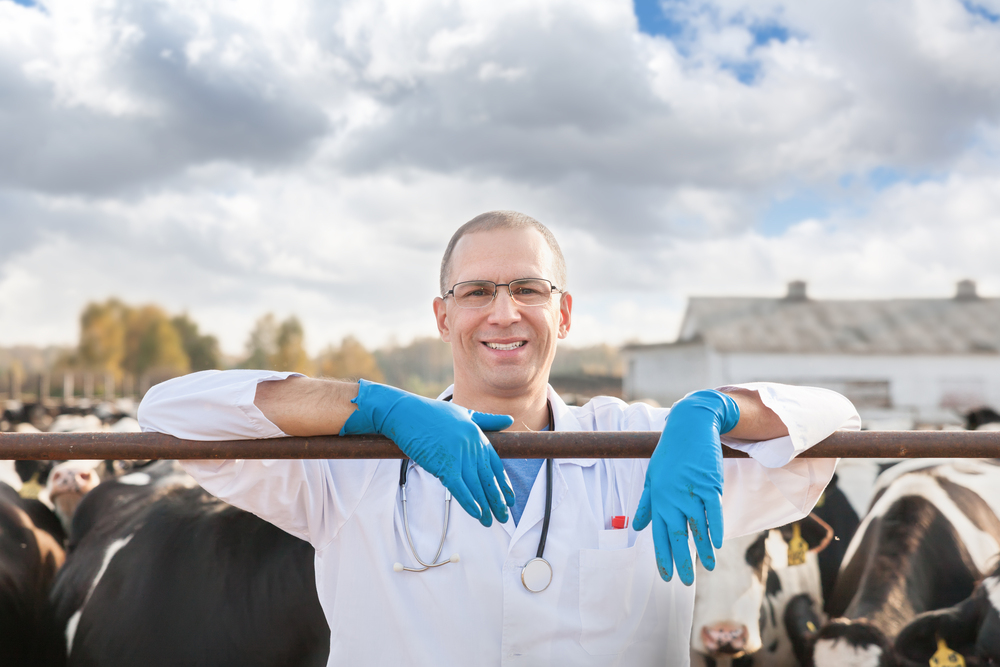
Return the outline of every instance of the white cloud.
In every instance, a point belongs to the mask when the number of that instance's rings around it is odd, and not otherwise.
[[[628,0],[484,3],[473,0],[353,0],[344,3],[49,0],[36,9],[0,2],[0,286],[0,343],[73,341],[78,313],[86,301],[113,295],[188,310],[231,351],[239,351],[252,321],[266,310],[302,317],[313,349],[351,332],[374,344],[434,332],[430,311],[440,253],[453,229],[482,210],[520,209],[553,226],[566,250],[578,314],[570,342],[661,340],[672,337],[688,293],[780,294],[787,279],[806,278],[814,295],[836,297],[948,294],[959,277],[977,278],[983,292],[1000,294],[1000,277],[991,248],[1000,247],[1000,68],[1000,25],[967,11],[958,0],[793,3],[729,1],[670,3],[683,30],[673,41],[640,33]],[[802,191],[817,193],[830,214],[761,232],[768,205]],[[773,26],[782,39],[758,39],[762,26]],[[875,168],[891,175],[887,184],[869,180]]]

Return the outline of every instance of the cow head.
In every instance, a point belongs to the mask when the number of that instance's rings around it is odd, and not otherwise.
[[[917,616],[896,636],[895,647],[903,665],[927,665],[931,656],[938,650],[938,639],[944,640],[948,647],[967,658],[967,664],[1000,664],[1000,566],[992,574],[980,583],[969,598],[953,607],[926,612]]]
[[[759,620],[770,563],[766,547],[767,531],[725,541],[721,549],[716,551],[716,568],[710,573],[699,564],[692,633],[692,650],[714,657],[736,657],[755,652],[761,648],[761,640]]]
[[[829,542],[833,533],[826,524],[811,515],[793,528],[791,524],[779,530],[767,531],[725,541],[723,547],[716,552],[716,567],[711,573],[699,565],[692,633],[692,651],[715,658],[738,657],[758,652],[763,644],[761,629],[765,619],[764,607],[765,595],[776,595],[781,589],[780,579],[772,568],[772,563],[784,567],[789,558],[789,540],[803,540],[809,551],[816,552]]]
[[[68,533],[73,515],[83,496],[97,486],[101,481],[98,468],[102,461],[77,461],[63,461],[54,467],[49,474],[46,486],[47,497],[64,528]]]
[[[895,655],[891,643],[879,629],[861,619],[855,621],[839,618],[831,621],[822,627],[817,634],[813,646],[813,664],[817,667],[896,667]]]

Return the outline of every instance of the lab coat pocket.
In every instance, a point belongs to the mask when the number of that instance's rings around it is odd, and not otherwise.
[[[613,655],[621,653],[633,638],[643,616],[651,593],[655,568],[643,567],[648,559],[644,557],[651,548],[651,540],[641,539],[649,535],[641,535],[634,546],[622,549],[606,550],[580,550],[580,591],[581,645],[590,655]]]

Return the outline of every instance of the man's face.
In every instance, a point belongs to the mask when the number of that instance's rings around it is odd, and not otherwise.
[[[491,305],[477,309],[458,307],[453,297],[435,299],[434,308],[440,334],[443,340],[452,344],[456,385],[485,395],[516,396],[546,382],[555,353],[557,340],[566,336],[569,331],[572,299],[569,294],[553,294],[548,304],[541,306],[521,306],[512,301],[506,288],[500,288]],[[553,254],[542,235],[533,228],[521,229],[505,229],[468,234],[460,239],[452,254],[448,285],[474,280],[488,280],[500,284],[523,278],[543,278],[555,283]]]

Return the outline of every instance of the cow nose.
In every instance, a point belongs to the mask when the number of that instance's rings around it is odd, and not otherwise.
[[[701,631],[702,640],[708,653],[731,654],[744,652],[748,635],[748,628],[742,624],[723,622],[708,626],[704,626]]]
[[[85,493],[91,490],[96,484],[97,479],[96,474],[92,471],[82,471],[61,470],[53,472],[51,483],[51,490],[50,495],[53,496],[63,493],[80,492]]]

